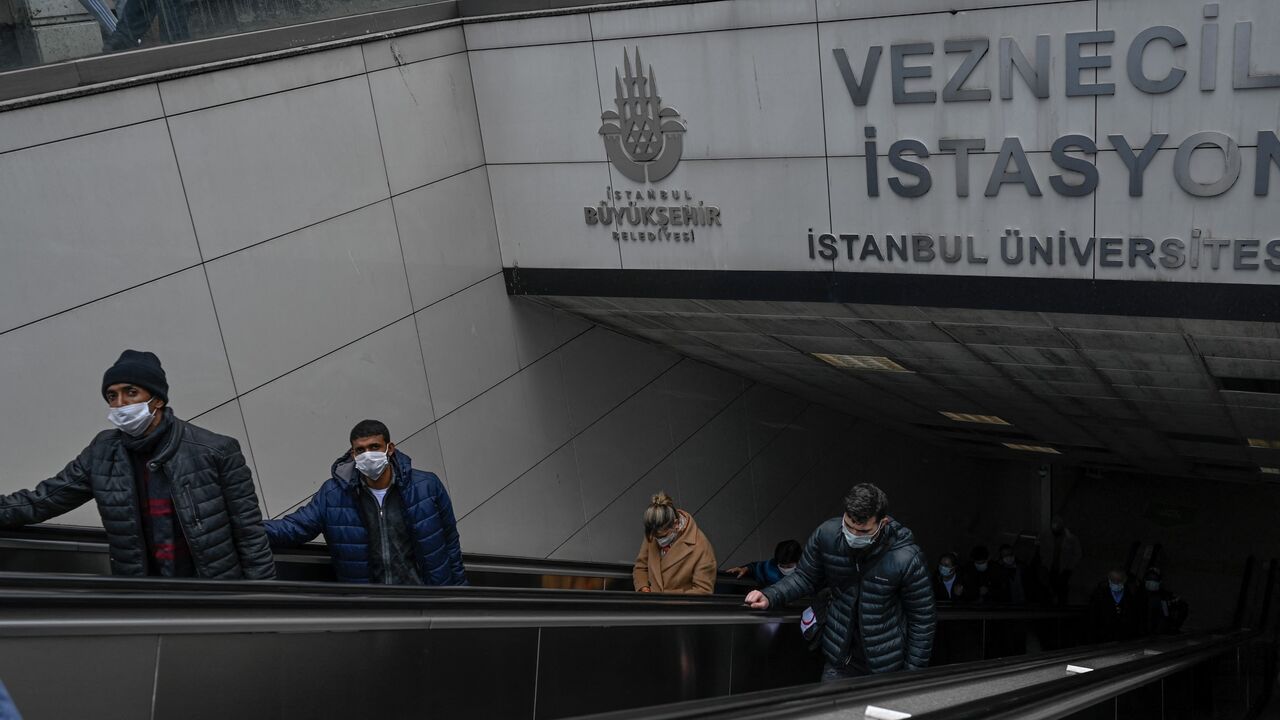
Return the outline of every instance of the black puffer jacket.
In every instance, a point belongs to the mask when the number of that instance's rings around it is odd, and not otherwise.
[[[925,669],[931,656],[935,627],[935,606],[926,562],[909,529],[891,519],[882,531],[882,535],[865,555],[851,551],[842,534],[842,517],[825,521],[809,538],[796,571],[763,591],[774,608],[827,587],[832,591],[822,638],[823,653],[831,664],[842,665],[849,660],[852,639],[860,640],[868,668],[872,673]],[[853,607],[856,602],[858,615],[855,625]]]
[[[263,528],[253,480],[237,441],[174,418],[149,467],[152,473],[168,473],[178,522],[187,539],[199,578],[211,579],[272,579],[275,575],[273,557]],[[119,430],[110,430],[100,433],[63,471],[34,488],[0,497],[0,527],[16,527],[40,522],[71,510],[92,499],[96,500],[108,538],[112,574],[124,576],[146,576],[147,559],[133,469]]]

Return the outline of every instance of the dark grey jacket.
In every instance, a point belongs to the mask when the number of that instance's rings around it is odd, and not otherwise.
[[[872,673],[925,669],[931,656],[935,625],[935,605],[925,558],[908,529],[891,519],[870,551],[861,556],[850,550],[842,534],[842,518],[831,518],[816,529],[808,541],[796,571],[763,591],[774,608],[827,587],[831,592],[821,644],[828,661],[839,666],[848,662],[852,640],[861,642],[868,668]],[[858,615],[854,618],[855,602]]]
[[[212,579],[274,579],[275,573],[273,558],[263,526],[253,480],[237,441],[173,418],[167,437],[163,439],[150,464],[151,473],[168,473],[177,519],[190,547],[198,577]],[[91,499],[96,501],[108,537],[110,564],[114,575],[145,576],[148,566],[134,473],[119,430],[107,430],[101,433],[57,475],[31,489],[0,497],[0,527],[15,527],[41,522],[78,507]]]

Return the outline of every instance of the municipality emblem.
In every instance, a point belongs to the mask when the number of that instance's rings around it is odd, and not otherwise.
[[[646,76],[638,48],[635,49],[635,71],[625,49],[622,75],[615,68],[616,110],[606,110],[601,117],[603,123],[600,130],[609,160],[626,178],[638,182],[656,182],[666,177],[674,170],[682,155],[685,127],[676,109],[663,105],[657,87],[656,76],[651,65]]]

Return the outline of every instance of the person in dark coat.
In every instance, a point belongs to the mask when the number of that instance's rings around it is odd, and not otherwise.
[[[1094,642],[1102,642],[1135,639],[1143,633],[1143,607],[1137,593],[1127,581],[1127,574],[1121,569],[1112,569],[1106,578],[1096,586],[1091,594],[1089,603],[1090,625]]]
[[[1179,632],[1188,614],[1188,606],[1184,599],[1168,589],[1164,583],[1162,571],[1156,567],[1150,567],[1144,575],[1144,585],[1140,594],[1143,599],[1142,604],[1144,608],[1144,631],[1149,635],[1175,634]]]
[[[974,546],[970,553],[970,563],[960,570],[961,578],[970,601],[982,603],[996,602],[1003,596],[1003,575],[995,568],[991,566],[989,550],[985,545]]]
[[[363,420],[350,433],[350,449],[332,464],[331,475],[306,505],[284,517],[264,523],[273,548],[295,547],[324,534],[337,579],[342,582],[417,585],[467,585],[456,521],[448,493],[436,474],[412,468],[412,460],[391,442],[388,428],[377,420]]]
[[[785,540],[776,545],[774,558],[767,560],[755,561],[743,566],[732,568],[727,571],[740,579],[750,575],[759,586],[765,586],[773,584],[794,572],[802,553],[802,548],[796,540]]]
[[[219,435],[178,419],[168,405],[169,387],[159,359],[153,353],[125,350],[103,377],[101,391],[109,406],[108,419],[116,428],[102,432],[58,474],[35,487],[0,497],[0,528],[12,528],[41,522],[74,509],[93,499],[97,504],[107,536],[112,574],[126,576],[195,577],[209,579],[272,579],[275,575],[274,562],[263,526],[253,479],[236,439]]]
[[[846,497],[844,515],[822,523],[809,538],[795,573],[767,588],[747,594],[745,603],[755,609],[775,608],[828,587],[832,592],[820,638],[826,663],[822,677],[823,682],[862,675],[927,668],[931,654],[936,623],[935,605],[927,563],[910,530],[887,515],[888,499],[883,491],[868,482],[855,485]]]
[[[937,568],[930,577],[935,599],[942,602],[963,603],[969,600],[965,590],[965,586],[960,576],[958,557],[955,553],[947,552],[940,556]]]

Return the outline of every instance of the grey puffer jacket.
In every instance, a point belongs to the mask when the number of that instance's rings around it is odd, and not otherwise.
[[[174,417],[149,466],[152,473],[166,473],[170,480],[177,519],[190,547],[198,577],[208,579],[272,579],[275,575],[274,560],[263,528],[253,480],[236,439],[210,432]],[[15,527],[41,522],[95,499],[108,537],[110,563],[114,576],[146,576],[148,565],[133,467],[119,430],[109,430],[101,433],[57,475],[40,483],[36,488],[0,497],[0,527]]]
[[[808,541],[796,571],[763,591],[773,608],[828,587],[832,591],[821,642],[825,658],[834,665],[844,665],[851,655],[851,641],[860,640],[868,668],[874,673],[927,668],[935,630],[935,603],[925,560],[909,529],[891,519],[872,548],[864,556],[850,550],[842,534],[842,518],[832,518],[817,528]],[[858,615],[854,618],[855,602]]]

